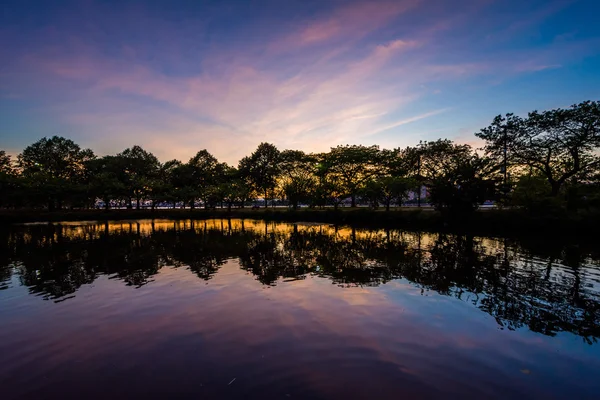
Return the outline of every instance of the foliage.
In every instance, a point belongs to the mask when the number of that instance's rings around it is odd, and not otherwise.
[[[15,192],[17,182],[16,177],[16,172],[11,159],[10,155],[7,155],[5,151],[0,150],[0,207],[3,206],[5,207],[9,205],[13,199],[11,195]]]
[[[190,205],[193,209],[194,205],[195,197],[199,197],[203,200],[205,207],[208,207],[213,195],[213,189],[218,183],[218,176],[219,162],[215,157],[206,150],[201,150],[192,158],[188,162],[190,176],[188,184],[191,188],[190,193],[193,197],[191,200]]]
[[[421,156],[421,173],[424,178],[430,194],[430,200],[436,209],[446,211],[451,214],[462,215],[473,211],[483,202],[494,198],[496,190],[496,182],[493,177],[495,170],[492,160],[478,156],[468,145],[461,145],[455,144],[448,140],[440,140],[433,142],[424,142],[419,145],[419,149]]]
[[[362,195],[368,200],[373,208],[377,208],[379,203],[383,203],[388,212],[393,203],[400,205],[406,196],[408,191],[415,186],[414,180],[406,177],[390,176],[378,176],[367,181],[361,191]]]
[[[127,195],[127,179],[126,181],[124,166],[121,159],[117,156],[106,156],[101,158],[90,160],[86,163],[86,168],[88,172],[88,179],[89,192],[93,197],[102,199],[105,208],[110,209],[110,201],[113,199],[124,199]]]
[[[280,184],[285,195],[290,202],[293,208],[297,209],[300,202],[308,203],[315,194],[317,183],[316,173],[317,169],[317,160],[315,156],[310,156],[301,151],[291,150],[284,150],[280,156],[280,169],[281,173]]]
[[[7,155],[5,151],[4,150],[0,150],[0,174],[8,175],[12,175],[14,173],[14,169],[10,155]]]
[[[512,194],[511,203],[514,206],[521,207],[530,212],[536,212],[545,213],[555,211],[560,208],[560,202],[555,198],[549,196],[551,188],[545,176],[539,173],[532,173],[526,175],[520,176],[515,183],[515,188]]]
[[[265,207],[267,207],[268,191],[273,190],[276,186],[279,169],[280,152],[273,144],[265,143],[261,143],[255,151],[248,157],[243,158],[240,162],[239,167],[242,173],[259,193],[264,193]]]
[[[124,174],[122,175],[129,200],[129,207],[131,207],[131,199],[136,199],[136,208],[139,209],[142,198],[150,197],[155,179],[157,178],[160,163],[156,157],[152,153],[148,152],[136,145],[123,151],[117,155],[117,161],[123,169]]]
[[[379,146],[373,146],[367,147],[359,145],[348,145],[334,147],[325,156],[323,162],[326,173],[330,178],[330,182],[337,182],[337,184],[347,195],[351,197],[351,207],[356,207],[356,197],[364,184],[373,176],[377,173],[377,169],[379,157]]]
[[[549,184],[551,196],[557,196],[564,184],[572,180],[580,179],[597,170],[600,165],[598,150],[600,146],[600,102],[587,101],[572,106],[568,109],[558,109],[540,112],[536,111],[529,113],[526,119],[507,113],[505,117],[497,116],[489,127],[483,129],[475,135],[486,141],[485,152],[499,162],[506,156],[507,163],[515,170],[525,167],[530,167],[546,178]]]
[[[92,151],[88,149],[83,150],[71,140],[56,136],[49,138],[44,138],[25,148],[18,158],[18,163],[26,188],[34,203],[45,201],[49,209],[61,208],[65,201],[73,204],[83,185],[83,179],[85,175],[85,163],[95,157]]]

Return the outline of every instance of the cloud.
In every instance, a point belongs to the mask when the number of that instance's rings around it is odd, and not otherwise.
[[[65,57],[41,58],[30,56],[28,62],[36,64],[47,73],[65,80],[78,82],[87,88],[88,111],[65,115],[66,120],[83,128],[87,125],[102,126],[107,133],[120,128],[130,130],[141,136],[147,145],[158,144],[173,148],[177,146],[175,142],[169,146],[165,142],[177,137],[199,138],[203,146],[220,153],[223,147],[217,142],[209,143],[217,149],[209,148],[207,139],[215,137],[225,143],[248,144],[237,152],[229,152],[231,157],[240,158],[261,141],[270,140],[283,147],[297,146],[307,142],[318,142],[314,149],[325,150],[343,140],[351,140],[369,135],[368,127],[395,107],[413,98],[407,90],[400,96],[402,81],[392,87],[386,82],[373,82],[368,80],[386,73],[385,67],[388,62],[401,53],[419,45],[414,41],[396,39],[372,46],[365,54],[358,55],[350,62],[330,61],[338,67],[324,70],[317,65],[305,65],[294,75],[288,78],[280,78],[267,69],[259,69],[254,66],[234,63],[221,73],[202,73],[189,77],[169,76],[139,64],[132,64],[95,55],[89,55],[72,58]],[[134,96],[138,102],[156,101],[173,107],[180,113],[176,118],[162,110],[154,111],[163,116],[162,122],[148,126],[147,121],[155,118],[136,114],[137,103],[132,100],[128,107],[125,100],[120,101],[132,111],[124,113],[109,107],[106,113],[88,110],[94,104],[112,101],[115,97]],[[166,123],[170,124],[162,129],[156,127]],[[172,151],[182,156],[183,150]],[[141,113],[146,113],[148,107],[144,106]]]
[[[466,52],[462,49],[470,49],[473,35],[465,19],[489,2],[464,1],[464,12],[457,13],[442,2],[424,3],[416,0],[351,2],[290,22],[285,30],[256,38],[256,31],[244,31],[231,38],[206,39],[207,30],[204,25],[196,30],[190,21],[183,21],[180,27],[138,15],[133,27],[154,28],[148,33],[152,40],[119,40],[96,26],[88,36],[46,28],[43,43],[14,58],[11,68],[3,69],[2,82],[17,82],[19,91],[9,84],[3,85],[3,93],[18,93],[23,98],[45,103],[44,110],[86,141],[83,145],[109,153],[139,143],[165,160],[176,157],[185,160],[204,147],[220,158],[233,164],[263,141],[273,142],[280,148],[298,148],[309,151],[324,151],[335,145],[360,142],[380,133],[402,133],[405,125],[439,115],[455,105],[439,103],[452,92],[446,85],[461,86],[480,76],[493,76],[497,81],[517,74],[535,72],[564,65],[554,50],[567,50],[578,44],[558,42],[541,49],[519,51],[499,49]],[[407,136],[398,134],[396,145],[408,145]],[[434,17],[421,21],[417,17],[430,10]],[[435,95],[436,103],[428,103],[423,100]],[[202,37],[197,45],[189,37]],[[122,30],[129,27],[116,24],[115,29]],[[575,52],[583,54],[583,47]]]
[[[373,135],[404,125],[424,119],[429,117],[434,116],[447,111],[451,109],[448,108],[436,110],[419,115],[404,119],[399,120],[388,125],[380,127],[369,133],[369,135]]]
[[[540,65],[535,63],[526,63],[516,67],[517,71],[528,72],[537,72],[546,70],[551,69],[555,69],[560,68],[563,66],[559,64],[544,65]]]
[[[329,16],[321,16],[304,21],[297,30],[270,44],[268,48],[274,51],[297,51],[298,47],[313,46],[334,41],[356,41],[386,25],[402,14],[416,7],[422,1],[418,0],[383,0],[385,1],[351,2],[344,6],[334,9]]]

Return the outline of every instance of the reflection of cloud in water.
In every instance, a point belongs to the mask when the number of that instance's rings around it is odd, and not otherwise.
[[[588,345],[558,338],[550,338],[523,331],[511,333],[499,330],[492,317],[477,311],[469,303],[431,291],[422,296],[420,287],[405,279],[391,281],[378,287],[332,285],[330,278],[312,274],[305,279],[271,286],[262,285],[253,274],[240,269],[240,260],[226,260],[205,285],[189,268],[162,267],[154,273],[152,283],[133,290],[100,275],[91,284],[79,287],[75,298],[60,304],[42,302],[31,296],[21,298],[20,311],[3,319],[9,328],[1,333],[0,350],[9,357],[0,371],[19,382],[37,373],[49,375],[49,379],[39,379],[19,389],[28,395],[56,393],[65,388],[52,382],[65,382],[73,391],[92,381],[96,372],[112,384],[97,387],[97,395],[105,396],[161,390],[167,387],[194,391],[201,382],[209,396],[226,397],[233,393],[226,383],[236,376],[235,389],[247,394],[246,398],[276,397],[291,393],[293,397],[360,398],[386,398],[436,396],[440,395],[494,397],[498,396],[517,397],[524,394],[551,395],[556,381],[553,366],[561,365],[561,379],[590,381],[589,375],[579,376],[578,366],[585,361],[591,370],[600,366],[586,357]],[[557,342],[570,344],[569,358],[552,351]],[[534,380],[520,380],[521,369],[531,369]],[[34,322],[45,329],[27,329]],[[157,238],[153,246],[167,243]]]
[[[153,284],[158,274],[170,271],[166,266],[190,269],[196,277],[210,281],[213,288],[223,276],[228,260],[237,260],[241,268],[251,274],[245,278],[257,280],[264,284],[297,289],[296,302],[306,305],[306,296],[316,276],[328,278],[319,285],[333,283],[347,290],[336,293],[331,303],[341,302],[355,306],[358,311],[366,313],[385,308],[385,299],[374,300],[403,279],[403,284],[419,290],[403,291],[421,295],[435,292],[454,297],[491,315],[501,327],[511,329],[527,328],[548,335],[566,330],[591,340],[598,337],[599,305],[597,254],[583,246],[547,245],[498,239],[392,230],[371,230],[325,224],[295,224],[236,219],[228,220],[206,220],[152,220],[73,223],[36,225],[16,225],[7,230],[0,279],[10,279],[15,264],[18,278],[32,292],[48,299],[61,300],[77,292],[82,285],[92,283],[105,274],[136,287]],[[384,291],[374,289],[384,283]]]

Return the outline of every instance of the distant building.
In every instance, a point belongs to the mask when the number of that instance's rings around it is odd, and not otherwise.
[[[410,200],[417,200],[418,198],[418,191],[409,191],[407,194],[407,199]],[[420,188],[421,196],[421,200],[422,200],[428,197],[429,194],[426,186],[421,186]]]

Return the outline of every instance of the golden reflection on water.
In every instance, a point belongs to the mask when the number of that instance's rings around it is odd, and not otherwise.
[[[209,230],[216,230],[224,233],[233,232],[248,231],[259,234],[265,234],[288,235],[294,232],[313,232],[334,237],[340,240],[355,240],[386,239],[417,244],[427,247],[436,240],[436,234],[383,230],[374,230],[356,229],[345,226],[340,227],[329,224],[301,223],[291,223],[244,219],[209,219],[205,220],[149,220],[94,222],[64,222],[52,224],[58,229],[49,239],[58,240],[59,236],[74,240],[89,239],[95,239],[104,234],[131,233],[146,236],[158,231],[183,230],[193,230],[198,233]],[[25,243],[32,238],[30,234],[24,233]]]
[[[281,237],[288,236],[293,233],[316,233],[330,237],[333,241],[362,241],[379,242],[384,241],[402,243],[408,248],[418,250],[427,249],[433,246],[439,238],[439,233],[411,232],[386,229],[373,230],[365,229],[357,229],[346,226],[337,226],[329,224],[309,223],[292,223],[245,219],[167,220],[153,220],[119,221],[97,222],[93,221],[85,222],[64,222],[52,224],[56,229],[54,233],[44,237],[44,242],[58,241],[62,237],[71,240],[92,240],[97,239],[103,235],[126,234],[135,234],[145,238],[157,232],[192,230],[198,233],[205,231],[218,231],[223,233],[250,232],[261,235],[273,235]],[[507,249],[502,240],[485,237],[474,237],[473,240],[478,243],[478,252],[483,255],[494,255]],[[26,244],[32,240],[31,234],[25,231],[21,237]]]

